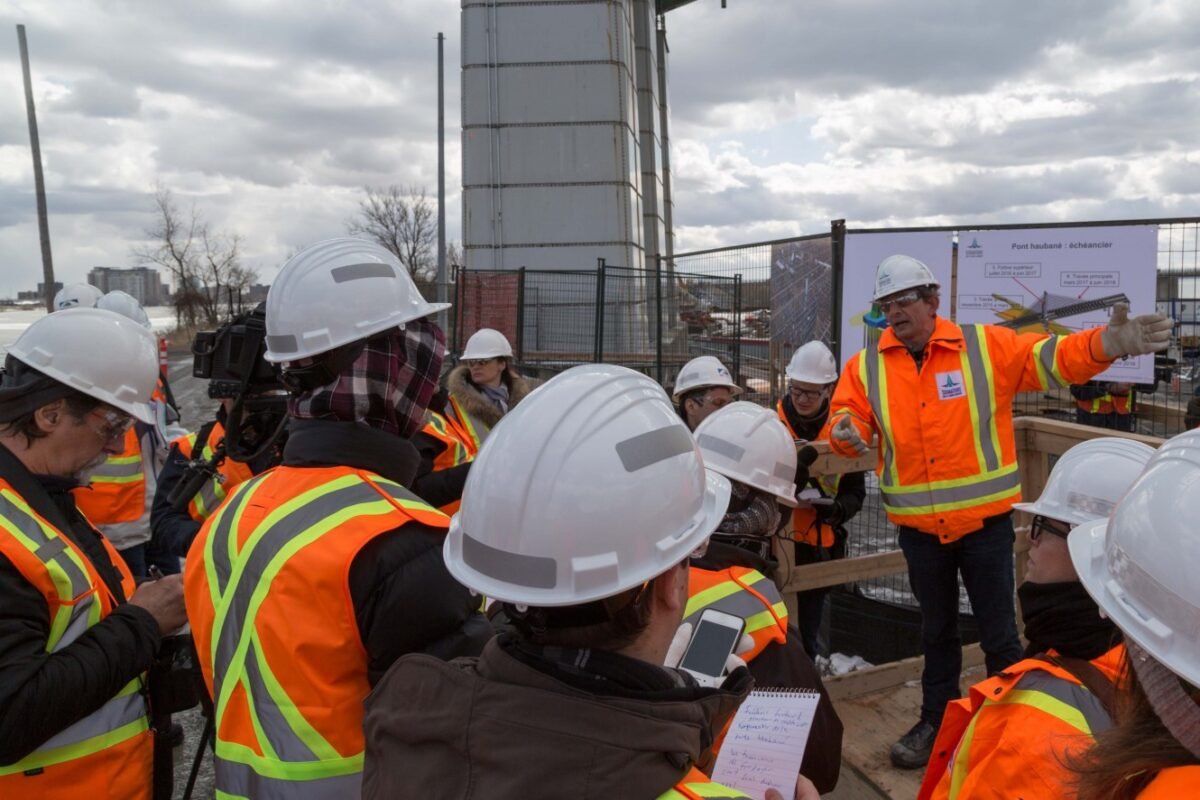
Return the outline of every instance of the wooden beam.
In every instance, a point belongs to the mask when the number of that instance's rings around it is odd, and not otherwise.
[[[923,657],[919,656],[889,663],[865,668],[825,679],[824,684],[832,699],[837,700],[853,697],[901,685],[909,681],[919,679],[924,666]],[[963,648],[963,670],[983,663],[984,659],[983,651],[977,642]]]
[[[875,554],[800,566],[796,566],[788,577],[780,591],[784,593],[803,591],[907,572],[907,565],[902,552],[897,550]]]

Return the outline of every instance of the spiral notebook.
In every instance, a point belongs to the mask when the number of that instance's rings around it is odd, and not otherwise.
[[[753,691],[740,707],[733,720],[720,751],[712,776],[713,781],[757,797],[762,797],[768,788],[776,788],[786,799],[792,796],[820,696],[817,692],[808,690],[763,689]]]

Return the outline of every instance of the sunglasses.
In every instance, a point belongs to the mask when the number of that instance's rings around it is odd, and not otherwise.
[[[912,290],[877,302],[882,313],[888,313],[893,306],[900,308],[906,308],[920,299],[919,291]]]
[[[482,358],[480,359],[464,359],[462,363],[466,365],[468,368],[485,366],[492,363],[497,359],[493,358]]]
[[[1071,531],[1071,527],[1065,524],[1047,517],[1036,515],[1033,519],[1029,533],[1029,539],[1032,541],[1037,541],[1043,533],[1048,533],[1063,539],[1067,539]]]
[[[88,425],[101,439],[107,442],[124,437],[133,424],[135,420],[129,415],[114,409],[100,409],[88,415]]]

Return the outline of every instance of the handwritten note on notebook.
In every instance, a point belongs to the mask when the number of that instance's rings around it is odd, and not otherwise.
[[[740,707],[721,748],[712,776],[715,782],[737,789],[754,797],[763,797],[767,788],[775,788],[785,797],[791,797],[797,778],[819,699],[816,692],[766,689],[753,691]]]

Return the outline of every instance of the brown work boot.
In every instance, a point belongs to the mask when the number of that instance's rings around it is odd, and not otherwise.
[[[924,767],[928,763],[937,733],[937,728],[922,719],[892,746],[890,753],[891,762],[897,767],[903,769],[916,769]]]

